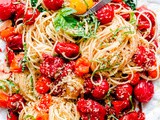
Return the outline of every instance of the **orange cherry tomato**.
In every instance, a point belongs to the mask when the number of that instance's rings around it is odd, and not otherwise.
[[[9,95],[2,91],[0,91],[0,107],[3,108],[7,108],[8,107],[7,102],[8,104]]]
[[[43,112],[48,112],[50,105],[51,107],[52,100],[52,96],[49,94],[45,94],[45,96],[44,94],[40,100],[40,104],[39,102],[38,106]]]
[[[1,31],[0,36],[3,38],[1,39],[6,39],[10,36],[15,34],[15,28],[13,27],[10,27],[6,28],[6,29]]]
[[[78,59],[77,60],[75,64],[75,74],[79,76],[83,76],[85,74],[89,72],[90,63],[88,59],[84,57],[82,57]]]
[[[15,55],[15,56],[11,63],[10,64],[10,68],[11,72],[18,73],[22,72],[22,66],[21,62],[24,56],[24,54],[17,54],[19,55]]]
[[[156,78],[158,74],[156,69],[154,70],[152,70],[148,71],[148,75],[152,78]]]
[[[48,113],[44,113],[46,112],[42,113],[39,113],[36,118],[36,120],[48,120],[49,118],[49,117]]]
[[[70,7],[76,10],[77,11],[76,14],[83,14],[94,5],[94,4],[93,0],[70,0]]]

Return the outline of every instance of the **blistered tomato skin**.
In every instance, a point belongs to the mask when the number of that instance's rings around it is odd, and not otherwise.
[[[47,93],[50,89],[51,79],[47,78],[48,77],[41,76],[36,82],[36,87],[35,87],[38,93],[42,94]]]
[[[58,71],[62,68],[64,63],[63,59],[59,58],[60,57],[56,57],[48,56],[50,57],[46,57],[44,60],[40,65],[40,70],[41,74],[47,77],[52,78],[56,78],[56,73],[58,73]]]
[[[55,48],[56,53],[61,55],[65,57],[65,56],[69,58],[71,58],[77,56],[79,53],[79,46],[74,43],[68,43],[62,42],[58,42]]]
[[[135,86],[134,91],[134,95],[136,99],[140,102],[145,103],[149,102],[153,96],[154,92],[154,87],[153,83],[145,80],[140,80],[140,82]]]
[[[129,100],[129,98],[132,94],[133,89],[131,85],[129,84],[121,84],[123,85],[118,85],[116,88],[116,93],[115,93],[117,98],[120,100]]]
[[[77,103],[77,109],[80,113],[82,119],[84,120],[88,120],[90,117],[90,120],[104,120],[105,118],[106,111],[105,109],[102,105],[95,101],[91,100],[79,99]]]
[[[34,24],[35,20],[39,15],[40,13],[37,9],[33,10],[32,8],[28,8],[25,15],[24,16],[23,23],[27,25],[31,25]]]
[[[53,11],[60,9],[62,6],[64,2],[64,0],[43,0],[44,5],[50,10],[55,10]]]
[[[92,95],[94,98],[99,99],[103,99],[108,92],[109,88],[109,85],[107,81],[105,80],[107,79],[104,79],[101,84],[96,86],[96,85],[93,86]]]
[[[0,16],[1,21],[2,20],[6,20],[10,18],[12,14],[12,1],[10,0],[0,0],[0,13],[1,11]]]
[[[106,5],[98,10],[96,14],[97,19],[99,20],[101,24],[106,24],[112,21],[114,16],[114,12],[113,7],[109,6],[111,5],[106,4]]]
[[[124,101],[120,100],[115,100],[117,101],[112,101],[112,104],[116,114],[118,116],[120,112],[129,106],[130,106],[130,104],[128,100],[122,100]]]
[[[129,113],[120,118],[119,120],[138,120],[138,113],[136,112],[132,112],[130,113]]]

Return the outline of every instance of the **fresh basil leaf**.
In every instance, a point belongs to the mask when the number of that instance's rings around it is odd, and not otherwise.
[[[36,0],[30,0],[31,2],[32,7],[36,7],[38,1]],[[42,6],[41,4],[37,7],[38,11],[42,12],[46,11]]]
[[[64,8],[59,11],[59,15],[60,14],[64,17],[70,15],[74,13],[76,13],[76,9],[75,11],[74,9],[67,7]]]
[[[34,8],[36,6],[37,2],[37,0],[31,0],[31,4]]]
[[[135,14],[132,12],[130,14],[130,21],[129,21],[133,26],[136,22],[136,19],[134,17]]]
[[[136,3],[135,5],[134,0],[123,0],[127,5],[131,7],[131,9],[135,10],[136,8]]]

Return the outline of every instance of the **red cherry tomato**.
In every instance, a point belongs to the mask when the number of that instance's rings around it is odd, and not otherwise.
[[[0,0],[0,13],[1,11],[0,16],[1,21],[2,20],[6,20],[10,18],[12,14],[12,0]]]
[[[109,88],[109,85],[107,81],[105,80],[107,79],[104,79],[101,84],[96,86],[96,85],[93,86],[92,95],[94,98],[99,99],[103,99],[108,92]]]
[[[117,2],[122,2],[124,0],[112,0],[112,2],[119,3]]]
[[[133,89],[131,85],[129,84],[121,84],[123,85],[118,85],[116,88],[115,94],[116,92],[116,97],[120,100],[129,100],[129,98],[132,94]]]
[[[9,97],[9,95],[4,92],[0,91],[0,107],[3,108],[8,108],[7,104]]]
[[[39,102],[38,107],[40,108],[40,112],[42,110],[44,112],[48,112],[50,105],[51,107],[52,100],[52,96],[49,94],[45,94],[45,96],[44,94],[40,100],[40,104]]]
[[[112,104],[116,114],[117,117],[121,111],[128,107],[129,107],[130,104],[128,100],[124,100],[122,101],[112,101]]]
[[[10,95],[7,103],[8,108],[14,111],[19,112],[23,109],[23,105],[21,105],[25,103],[25,102],[24,98],[19,94],[13,94],[11,97]]]
[[[79,53],[79,46],[74,43],[68,43],[62,42],[58,42],[55,48],[55,50],[58,54],[71,58],[69,57],[74,57],[78,55]]]
[[[158,75],[156,68],[155,70],[150,70],[148,71],[148,75],[152,78],[156,78]]]
[[[64,0],[43,0],[44,5],[49,9],[52,10],[57,10],[61,8],[64,2]]]
[[[35,87],[37,92],[41,94],[47,93],[50,89],[51,79],[47,78],[48,77],[41,76],[36,82],[36,87]]]
[[[137,72],[133,74],[133,77],[131,74],[128,76],[128,80],[129,80],[131,85],[135,85],[138,84],[138,83],[140,79],[140,74]]]
[[[18,120],[18,114],[12,111],[9,111],[8,115],[7,116],[7,120]]]
[[[10,36],[6,39],[7,45],[7,46],[13,50],[23,50],[22,38],[22,34],[17,34],[15,35]]]
[[[110,5],[106,4],[106,5],[98,10],[96,14],[97,19],[99,20],[101,24],[106,24],[112,21],[114,16],[114,10],[113,9]]]
[[[75,66],[75,74],[79,76],[83,76],[85,74],[89,72],[90,63],[88,59],[84,57],[80,57],[82,58],[78,58],[76,61]]]
[[[9,49],[7,53],[7,58],[9,66],[10,66],[12,62],[15,57],[15,53],[13,52],[14,51]]]
[[[25,4],[21,3],[17,4],[15,4],[15,20],[14,18],[15,21],[19,19],[19,18],[23,18],[24,14],[25,6]]]
[[[87,78],[86,80],[85,78],[84,84],[85,94],[87,94],[91,93],[92,89],[93,89],[93,85],[90,79],[91,78]]]
[[[138,113],[136,112],[132,112],[130,113],[129,113],[120,118],[119,120],[138,120]]]
[[[149,101],[150,101],[153,96],[154,92],[154,86],[152,82],[149,82],[145,80],[140,80],[138,84],[135,86],[134,91],[134,95],[136,99],[140,102],[145,103]]]
[[[40,13],[37,9],[33,10],[32,8],[28,8],[25,15],[24,14],[24,19],[23,20],[24,24],[29,25],[30,25],[34,24],[35,20],[39,15]]]

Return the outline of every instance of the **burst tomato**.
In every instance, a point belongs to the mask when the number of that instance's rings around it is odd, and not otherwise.
[[[38,93],[42,94],[47,93],[50,89],[51,79],[47,78],[48,77],[41,76],[36,82],[36,87],[35,87]]]

